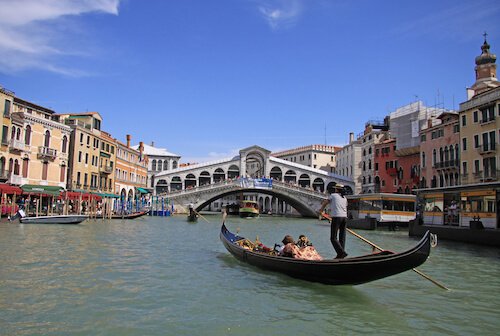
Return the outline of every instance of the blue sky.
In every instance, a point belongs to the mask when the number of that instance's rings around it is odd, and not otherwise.
[[[238,150],[255,144],[274,151],[312,144],[344,145],[347,141],[349,132],[360,133],[368,120],[379,120],[398,107],[420,99],[428,105],[439,104],[446,108],[455,108],[466,99],[465,88],[474,83],[474,58],[479,54],[485,30],[493,53],[500,54],[500,1],[432,1],[238,0],[0,0],[0,84],[22,98],[53,109],[58,113],[97,111],[104,117],[103,129],[122,141],[131,133],[133,143],[152,142],[182,156],[182,162],[202,162],[234,155]]]

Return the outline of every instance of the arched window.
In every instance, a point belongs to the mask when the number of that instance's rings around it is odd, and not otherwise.
[[[162,160],[158,160],[158,163],[157,168],[160,172],[162,169],[162,162],[163,164]]]
[[[21,128],[17,128],[16,136],[16,140],[20,140],[21,132]]]
[[[16,133],[16,128],[14,125],[11,130],[11,139],[15,139]]]
[[[437,161],[437,154],[436,149],[433,149],[433,153],[432,162],[433,166],[435,166]]]
[[[372,168],[372,162],[370,158],[368,165],[368,169],[371,170]]]
[[[45,133],[44,138],[44,146],[46,147],[50,147],[50,131],[47,130]]]
[[[25,135],[25,143],[26,145],[30,145],[31,135],[31,126],[29,125],[26,126]]]
[[[62,150],[61,148],[62,153],[66,153],[67,149],[67,140],[68,142],[66,135],[64,135],[62,141]]]
[[[17,159],[14,162],[14,175],[19,175],[20,171],[20,167],[19,162]]]
[[[166,160],[164,160],[163,165],[163,170],[168,170],[168,161]]]
[[[152,171],[156,171],[156,160],[152,160]]]
[[[422,162],[422,167],[425,167],[426,166],[426,162],[424,161],[426,161],[426,157],[425,152],[422,152],[422,160],[421,158]]]
[[[441,147],[439,151],[440,153],[439,152],[440,158],[440,162],[443,162],[444,161],[443,148]]]

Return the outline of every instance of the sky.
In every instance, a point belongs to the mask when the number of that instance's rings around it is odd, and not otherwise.
[[[276,151],[314,144],[346,145],[350,132],[361,133],[367,120],[380,120],[399,107],[421,99],[426,105],[455,109],[466,99],[466,88],[474,84],[474,58],[480,54],[485,32],[493,53],[500,55],[500,2],[491,1],[425,0],[374,1],[364,0],[0,0],[0,86],[12,91],[20,98],[51,109],[58,113],[96,111],[103,116],[103,129],[122,142],[131,133],[133,145],[143,141],[182,156],[181,162],[203,162],[236,156],[239,150],[254,145]]]

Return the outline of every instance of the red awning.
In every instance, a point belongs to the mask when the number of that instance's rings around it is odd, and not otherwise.
[[[80,196],[83,201],[91,200],[89,199],[100,201],[102,197],[94,194],[87,193],[83,193],[71,191],[65,191],[67,192],[62,192],[60,197],[58,198],[61,199],[76,200],[80,200]]]
[[[21,188],[7,184],[0,184],[0,192],[4,194],[15,194],[19,195],[23,192]]]

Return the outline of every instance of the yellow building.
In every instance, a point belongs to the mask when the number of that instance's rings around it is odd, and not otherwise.
[[[476,82],[468,91],[469,100],[460,104],[459,112],[461,156],[461,184],[473,184],[500,180],[499,161],[500,151],[498,144],[500,137],[500,83],[496,77],[496,55],[490,53],[490,47],[485,38],[482,48],[482,54],[475,59]]]
[[[71,128],[71,135],[69,155],[69,159],[68,190],[77,191],[91,191],[105,193],[114,193],[114,173],[116,158],[116,147],[114,139],[107,133],[101,130],[102,118],[98,112],[89,112],[85,113],[57,114],[59,121],[67,125]]]
[[[54,188],[38,188],[41,190],[58,192],[58,190],[66,188],[68,161],[69,139],[71,129],[53,119],[54,111],[21,99],[14,96],[12,110],[10,114],[10,138],[8,142],[8,170],[10,174],[9,183],[15,185],[22,185],[25,191],[30,191],[30,186],[49,186]]]
[[[117,148],[115,176],[115,191],[124,199],[134,200],[144,194],[148,193],[147,189],[148,165],[148,159],[146,155],[144,155],[144,145],[140,141],[139,150],[130,147],[131,136],[127,134],[126,141],[126,145],[116,140]]]
[[[9,177],[8,163],[10,158],[9,151],[9,146],[11,123],[11,115],[14,98],[14,93],[0,86],[0,108],[3,108],[2,113],[2,134],[0,146],[0,182],[4,183],[8,181]]]

